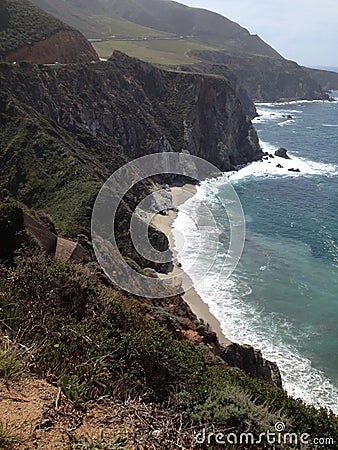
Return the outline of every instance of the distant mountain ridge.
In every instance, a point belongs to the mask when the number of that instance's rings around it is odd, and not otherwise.
[[[231,51],[237,51],[250,52],[272,57],[281,58],[280,54],[256,35],[251,35],[247,30],[236,23],[216,13],[202,9],[189,7],[173,1],[165,0],[109,0],[86,0],[70,1],[66,3],[62,0],[33,0],[39,7],[54,14],[80,30],[87,38],[102,37],[107,34],[106,26],[107,22],[101,22],[102,17],[109,18],[119,18],[126,21],[163,32],[179,35],[192,36],[200,42],[227,48]]]
[[[231,79],[244,101],[244,105],[248,105],[244,91],[255,101],[279,101],[305,99],[312,100],[329,98],[321,84],[322,75],[305,70],[295,63],[287,60],[257,35],[252,35],[238,24],[216,13],[204,9],[192,8],[170,0],[72,0],[65,2],[61,0],[33,0],[35,4],[81,30],[87,38],[103,39],[105,42],[92,42],[100,56],[108,58],[115,48],[127,54],[164,67],[170,66],[176,70],[217,74]],[[247,110],[252,117],[252,107],[248,106]],[[151,36],[162,36],[162,41]]]

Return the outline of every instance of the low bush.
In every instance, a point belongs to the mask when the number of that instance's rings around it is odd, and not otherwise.
[[[239,370],[219,365],[209,365],[201,349],[190,342],[176,340],[167,328],[148,318],[140,300],[104,286],[89,272],[88,267],[59,262],[44,256],[26,253],[15,258],[16,267],[12,270],[0,265],[0,330],[27,347],[31,348],[34,355],[34,364],[30,365],[32,371],[38,375],[59,383],[64,394],[78,405],[106,394],[117,399],[136,398],[154,402],[169,413],[182,415],[182,426],[228,429],[256,433],[262,430],[273,429],[274,423],[281,420],[289,427],[288,431],[298,433],[308,433],[312,436],[329,437],[338,442],[338,418],[324,409],[318,410],[290,397],[282,390],[252,379]]]
[[[24,372],[25,368],[25,359],[23,350],[19,349],[16,345],[12,343],[7,340],[3,340],[0,344],[0,378],[4,379],[6,383],[17,380],[21,377]]]
[[[95,438],[86,437],[82,438],[78,438],[74,436],[70,436],[71,442],[67,450],[125,450],[127,442],[127,439],[119,437],[113,436],[108,437],[104,437],[103,432]]]
[[[22,209],[18,205],[14,203],[1,203],[0,206],[0,260],[5,261],[12,261],[14,251],[17,247],[19,243],[18,238],[19,233],[22,231],[24,222]]]
[[[22,440],[21,436],[20,431],[17,426],[4,421],[0,417],[0,448],[3,450],[14,450],[20,448],[20,444]]]

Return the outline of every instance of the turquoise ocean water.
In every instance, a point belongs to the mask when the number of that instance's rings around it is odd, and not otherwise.
[[[292,159],[288,161],[277,158],[251,164],[236,173],[202,184],[196,195],[185,204],[173,226],[185,236],[185,246],[179,257],[183,267],[197,284],[196,289],[218,319],[226,336],[240,343],[247,343],[261,349],[265,357],[278,363],[286,390],[291,394],[313,404],[329,406],[338,414],[338,187],[338,101],[332,102],[294,102],[282,104],[257,104],[259,116],[254,122],[264,150],[273,153],[279,146],[287,147]],[[238,267],[229,279],[220,281],[218,275],[228,246],[229,224],[220,200],[226,201],[224,185],[229,177],[241,201],[245,216],[247,231],[244,251]],[[199,253],[199,232],[194,226],[194,216],[198,215],[201,200],[205,201],[216,219],[221,245],[212,269],[205,275],[203,271],[209,257],[207,249]],[[288,172],[289,168],[300,168],[300,173]],[[198,262],[192,271],[191,266],[198,253]],[[338,91],[332,94],[338,98]],[[284,168],[276,168],[279,163]]]

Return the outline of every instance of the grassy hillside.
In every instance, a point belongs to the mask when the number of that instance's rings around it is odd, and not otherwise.
[[[188,39],[166,40],[151,39],[135,41],[128,41],[115,39],[113,40],[105,40],[101,42],[93,42],[93,45],[100,57],[105,58],[109,58],[114,50],[118,50],[131,56],[153,64],[159,64],[164,66],[177,65],[194,64],[200,62],[200,57],[189,54],[193,50],[209,50],[213,52],[214,48]]]
[[[91,17],[93,21],[97,24],[97,29],[102,29],[102,36],[114,36],[123,38],[144,37],[164,37],[171,36],[171,34],[140,25],[134,23],[127,20],[121,20],[118,16],[114,16],[110,17],[98,15],[95,15]]]
[[[211,73],[226,76],[230,75],[231,80],[241,92],[247,91],[244,97],[248,95],[255,101],[276,101],[280,99],[323,99],[327,98],[320,84],[323,80],[324,87],[331,86],[321,74],[306,72],[296,64],[286,60],[256,35],[251,35],[246,29],[218,14],[197,8],[188,7],[176,2],[167,0],[96,0],[72,0],[66,3],[62,0],[32,0],[38,5],[78,28],[88,37],[102,39],[92,43],[101,58],[108,58],[114,50],[119,50],[142,60],[165,67],[174,66],[176,70]],[[174,36],[177,39],[167,39]]]
[[[48,37],[59,30],[70,29],[70,27],[66,25],[56,18],[48,14],[31,3],[27,0],[2,0],[0,6],[0,51],[3,55],[9,52],[42,40]]]
[[[170,36],[171,34],[145,26],[140,25],[122,18],[115,14],[109,3],[99,0],[98,3],[94,2],[65,2],[57,0],[38,0],[33,2],[46,11],[58,17],[62,20],[70,24],[75,28],[81,31],[89,38],[97,38],[108,37],[114,35],[122,37],[142,37],[153,36],[162,37]]]
[[[193,36],[196,41],[209,45],[226,48],[230,51],[246,51],[280,58],[279,54],[257,36],[251,36],[248,31],[237,24],[216,13],[200,9],[187,7],[176,2],[165,0],[112,0],[108,2],[104,0],[97,0],[93,1],[85,0],[65,2],[61,0],[33,0],[37,5],[61,18],[80,30],[89,38],[109,36],[112,30],[111,25],[118,19],[134,23],[138,26],[146,27],[151,29],[150,35],[161,32],[182,36]],[[119,24],[115,23],[117,31],[126,24]],[[136,35],[140,32],[135,28]]]

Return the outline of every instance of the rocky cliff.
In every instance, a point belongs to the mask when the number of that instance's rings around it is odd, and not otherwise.
[[[256,134],[230,84],[222,78],[161,71],[117,52],[108,63],[66,66],[59,69],[28,64],[0,64],[0,78],[2,89],[0,100],[0,165],[2,169],[0,180],[2,195],[14,197],[34,208],[44,208],[52,215],[59,230],[72,233],[75,225],[86,231],[90,218],[93,201],[102,183],[110,173],[129,159],[153,152],[166,151],[186,151],[207,159],[223,170],[232,169],[234,165],[260,158],[261,152]],[[278,377],[272,376],[278,369],[270,373],[266,362],[251,349],[252,356],[248,362],[247,349],[236,347],[236,358],[231,348],[222,349],[215,335],[206,329],[197,334],[212,356],[226,364],[240,367],[256,379],[263,379],[278,386]],[[197,320],[182,299],[178,298],[176,317],[171,304],[162,308],[167,318],[174,316],[172,323],[180,322],[182,338],[190,340],[189,336],[184,336],[187,320]],[[133,198],[128,196],[119,227],[122,254],[134,255],[126,243],[124,222],[133,206]],[[160,249],[168,245],[162,236],[154,236]],[[145,194],[150,191],[150,186],[144,184],[139,188]],[[157,311],[152,308],[150,314],[155,315]],[[190,330],[197,327],[191,322]]]
[[[219,73],[229,77],[229,71],[236,77],[242,89],[256,102],[271,102],[286,101],[302,99],[312,100],[323,99],[328,99],[329,97],[319,82],[313,78],[311,73],[304,68],[300,66],[295,62],[283,59],[266,56],[243,54],[234,55],[224,51],[199,51],[195,50],[190,53],[200,58],[204,61],[197,65],[195,69],[212,73]]]
[[[32,65],[27,63],[0,65],[0,80],[2,88],[0,99],[0,162],[2,169],[0,184],[3,191],[32,207],[46,209],[53,217],[58,227],[63,233],[72,231],[76,227],[89,225],[92,205],[102,182],[118,167],[131,158],[161,151],[185,151],[209,160],[222,170],[232,169],[235,165],[261,158],[261,152],[255,130],[246,115],[231,85],[223,78],[163,71],[119,53],[115,53],[109,62],[83,65],[68,65],[58,68]]]
[[[209,325],[204,323],[204,321],[197,318],[188,305],[179,295],[173,298],[157,300],[149,300],[146,306],[147,313],[150,318],[154,319],[159,323],[166,326],[179,340],[188,340],[201,348],[210,364],[218,365],[219,364],[240,369],[252,378],[260,381],[264,381],[275,387],[282,388],[282,380],[278,366],[274,363],[263,358],[261,352],[249,345],[242,345],[228,341],[221,344],[215,332],[211,331]]]
[[[63,64],[78,63],[83,63],[99,60],[97,53],[88,41],[77,30],[61,30],[41,41],[35,42],[28,46],[25,46],[10,52],[4,55],[4,61],[13,62],[25,61],[40,64],[52,64],[56,62],[59,62]]]
[[[58,61],[62,63],[80,63],[94,61],[99,59],[95,50],[82,34],[78,31],[73,29],[59,20],[43,11],[28,1],[26,0],[3,0],[0,6],[0,59],[11,62],[27,61],[37,63],[54,63]]]
[[[326,91],[333,90],[338,90],[338,73],[334,71],[316,69],[308,68],[304,67],[303,69],[315,80],[323,86],[323,89],[328,90]]]
[[[256,133],[250,121],[248,121],[240,103],[230,83],[221,78],[162,71],[148,64],[138,61],[116,52],[108,63],[101,63],[77,66],[68,66],[58,70],[51,68],[32,66],[20,67],[1,65],[2,96],[5,110],[10,98],[26,106],[34,105],[34,112],[41,115],[61,130],[71,133],[75,137],[86,143],[86,137],[120,150],[127,157],[132,158],[157,151],[187,151],[210,161],[222,170],[230,170],[235,165],[261,158],[261,151]]]

